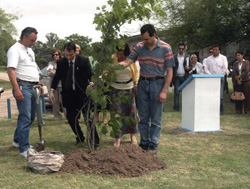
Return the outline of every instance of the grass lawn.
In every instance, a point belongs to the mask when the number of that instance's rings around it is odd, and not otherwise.
[[[0,78],[0,87],[4,88],[4,90],[11,89],[12,89],[11,83],[9,81],[1,80]]]
[[[88,175],[77,173],[64,174],[58,173],[46,175],[37,175],[28,170],[24,158],[20,157],[18,150],[11,146],[16,123],[16,118],[0,120],[0,188],[250,188],[250,116],[235,114],[234,104],[230,102],[230,94],[225,94],[225,113],[221,118],[221,126],[222,132],[196,133],[191,133],[177,128],[181,126],[181,112],[173,112],[173,93],[170,93],[164,111],[161,137],[157,156],[167,164],[167,169],[159,171],[155,171],[141,177],[133,178],[107,177],[92,174]],[[74,136],[69,126],[65,123],[65,119],[59,122],[53,121],[53,117],[51,113],[47,112],[44,118],[46,124],[43,128],[43,136],[46,141],[46,149],[60,151],[66,155],[80,147],[74,147]],[[38,131],[36,122],[34,122],[31,128],[30,135],[30,143],[33,145],[39,141]],[[102,143],[100,148],[112,148],[113,140],[110,136],[101,136]],[[229,79],[230,88],[230,92],[232,91],[231,82]],[[128,136],[125,136],[123,141],[128,140]],[[121,145],[128,144],[124,142]],[[137,138],[139,141],[139,133]]]
[[[7,72],[7,66],[5,65],[0,65],[0,72]]]

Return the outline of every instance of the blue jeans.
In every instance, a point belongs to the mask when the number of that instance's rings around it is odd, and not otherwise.
[[[173,82],[174,86],[174,110],[179,111],[179,98],[180,92],[178,91],[178,87],[185,81],[185,77],[178,77],[178,75],[175,79],[174,84]]]
[[[33,94],[33,86],[35,85],[27,82],[19,81],[18,84],[22,92],[24,97],[23,101],[15,101],[17,102],[17,106],[19,113],[17,123],[17,127],[14,134],[14,142],[19,143],[19,148],[20,152],[24,152],[30,148],[29,141],[29,133],[30,127],[35,118],[36,110],[36,102],[35,97]]]
[[[140,143],[143,145],[148,146],[152,146],[157,147],[159,138],[160,138],[161,126],[162,110],[163,112],[164,103],[160,104],[158,101],[158,97],[164,85],[165,81],[164,79],[157,79],[159,80],[151,81],[139,80],[137,92],[137,103],[139,116],[140,118],[139,127],[141,139]]]
[[[221,86],[220,91],[220,114],[223,115],[224,111],[224,86],[225,82],[224,78],[221,78],[221,84],[220,88]]]

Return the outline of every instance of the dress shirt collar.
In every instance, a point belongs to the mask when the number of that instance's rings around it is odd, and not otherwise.
[[[71,61],[72,63],[73,61],[73,66],[75,63],[76,55],[74,59],[69,61],[68,59],[69,66]]]
[[[157,36],[156,35],[157,43],[155,48],[159,48],[161,45],[161,41],[159,37]],[[143,45],[145,48],[149,48],[148,47],[145,42]]]
[[[182,54],[184,55],[180,55],[178,52],[177,57],[184,57],[185,55],[185,53]]]

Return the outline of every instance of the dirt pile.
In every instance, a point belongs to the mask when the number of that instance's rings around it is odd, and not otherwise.
[[[66,155],[64,159],[64,163],[61,169],[61,172],[81,172],[89,174],[90,173],[94,173],[102,175],[108,175],[126,177],[135,177],[140,176],[150,171],[154,170],[165,169],[166,167],[165,163],[149,152],[143,150],[137,146],[133,145],[127,145],[119,148],[105,149],[97,151],[91,153],[87,153],[82,150],[77,151],[69,155]]]

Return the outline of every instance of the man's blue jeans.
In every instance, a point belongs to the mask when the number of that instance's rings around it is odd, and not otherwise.
[[[174,86],[174,110],[179,111],[179,98],[180,92],[178,91],[178,87],[185,81],[185,77],[178,77],[178,75],[175,79],[174,84],[173,82]]]
[[[34,120],[35,119],[36,107],[36,102],[35,97],[33,94],[33,86],[35,85],[27,82],[19,81],[18,84],[22,92],[24,97],[23,101],[15,101],[17,102],[17,106],[19,113],[17,123],[17,127],[14,134],[14,142],[19,143],[19,148],[20,152],[24,152],[30,148],[29,141],[29,134],[30,126]]]
[[[159,103],[158,100],[159,95],[163,88],[165,81],[165,79],[159,79],[154,81],[142,80],[140,79],[138,84],[137,95],[137,103],[139,116],[140,118],[139,127],[141,139],[141,144],[147,146],[152,146],[157,147],[159,138],[160,138],[161,126],[162,110],[163,112],[164,103]]]

